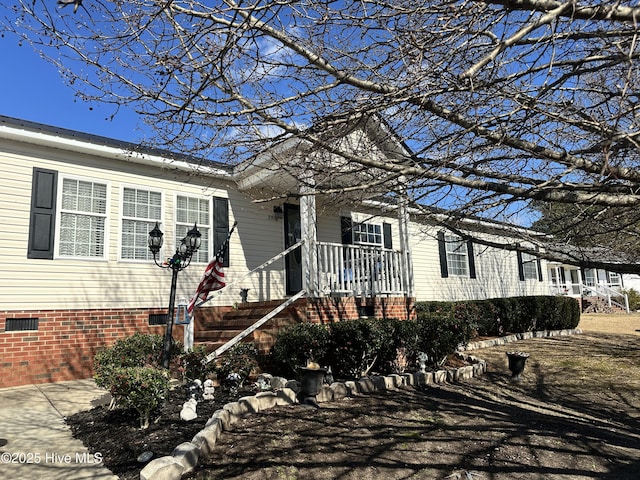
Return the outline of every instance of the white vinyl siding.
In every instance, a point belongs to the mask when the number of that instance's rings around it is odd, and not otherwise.
[[[64,178],[62,182],[60,212],[59,255],[65,257],[80,257],[105,258],[105,231],[107,207],[107,184],[69,178]]]
[[[469,276],[468,264],[467,243],[459,237],[452,235],[445,235],[446,252],[448,271],[450,275],[461,276]]]
[[[209,249],[210,242],[211,220],[211,201],[207,199],[183,196],[177,196],[176,201],[176,245],[179,245],[181,241],[195,224],[201,234],[201,245],[199,249],[192,257],[193,262],[207,263],[211,257]]]
[[[122,210],[121,258],[128,260],[152,260],[153,256],[148,247],[148,234],[162,217],[162,196],[159,192],[128,187],[124,187],[122,197]]]

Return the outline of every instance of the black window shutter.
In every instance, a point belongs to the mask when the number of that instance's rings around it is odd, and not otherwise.
[[[340,217],[341,227],[341,238],[342,244],[349,245],[353,244],[353,236],[352,229],[353,231],[352,220],[350,217]]]
[[[220,249],[224,244],[227,239],[229,232],[229,207],[227,198],[217,197],[213,197],[214,207],[214,254],[217,254]],[[230,263],[229,258],[229,246],[228,242],[223,253],[223,267],[229,267]]]
[[[537,266],[538,275],[538,279],[541,283],[543,280],[543,275],[542,270],[541,261],[539,258],[536,260]]]
[[[446,248],[445,239],[445,235],[443,231],[439,231],[437,235],[438,241],[439,252],[441,275],[442,278],[448,278],[448,270]]]
[[[383,223],[383,244],[384,248],[388,249],[392,249],[393,247],[392,234],[392,227],[390,223]]]
[[[524,268],[522,252],[518,251],[517,252],[518,272],[520,281],[524,281],[525,279]]]
[[[475,260],[473,245],[473,242],[469,240],[467,243],[467,251],[469,267],[469,275],[471,279],[476,279],[477,277],[476,273]]]
[[[55,221],[56,207],[57,175],[57,171],[50,170],[34,167],[33,171],[29,233],[27,257],[33,259],[53,259],[54,249]]]

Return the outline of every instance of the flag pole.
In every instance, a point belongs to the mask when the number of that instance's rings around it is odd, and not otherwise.
[[[199,293],[197,290],[193,298],[194,305],[190,313],[189,311],[190,321],[184,326],[184,348],[185,352],[193,350],[194,343],[195,317],[195,311],[197,298]],[[235,221],[227,236],[227,237],[214,256],[212,261],[208,264],[198,289],[206,277],[207,271],[212,262],[216,261],[224,252],[228,245],[230,238],[234,231],[237,225],[237,221]],[[203,301],[199,304],[205,303]]]

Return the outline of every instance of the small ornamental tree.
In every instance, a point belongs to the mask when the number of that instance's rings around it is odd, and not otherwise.
[[[114,398],[118,398],[118,406],[122,408],[133,408],[139,413],[140,427],[144,429],[148,428],[151,414],[159,407],[164,400],[168,391],[169,379],[168,372],[162,368],[148,367],[119,367],[114,369],[112,373],[112,382],[109,389]]]
[[[163,336],[144,334],[138,332],[130,337],[116,341],[113,345],[97,353],[94,359],[95,381],[98,386],[107,389],[112,396],[111,408],[134,408],[140,414],[140,424],[142,428],[148,428],[150,415],[161,403],[165,397],[168,389],[169,373],[160,367],[160,362],[163,346]]]

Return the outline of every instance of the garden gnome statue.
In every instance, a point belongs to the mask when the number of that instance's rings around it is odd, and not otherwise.
[[[212,379],[206,379],[204,383],[204,388],[203,399],[206,400],[212,400],[214,397],[214,392],[215,390]]]
[[[426,373],[426,363],[428,360],[428,355],[424,352],[419,352],[417,358],[417,362],[419,367],[419,371],[422,373]]]
[[[196,407],[197,409],[197,400],[192,397],[184,403],[182,409],[180,413],[180,418],[185,421],[190,421],[197,418]]]

